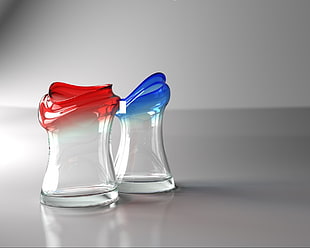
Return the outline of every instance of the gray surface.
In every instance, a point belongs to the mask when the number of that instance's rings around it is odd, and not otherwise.
[[[36,107],[40,97],[48,90],[48,86],[54,81],[62,81],[82,85],[113,83],[115,92],[123,97],[133,90],[139,82],[154,71],[162,71],[167,74],[168,82],[172,89],[173,99],[169,104],[170,109],[187,109],[257,107],[273,107],[310,106],[309,90],[310,64],[310,1],[304,0],[156,0],[149,1],[139,0],[124,1],[106,0],[55,0],[51,1],[31,0],[15,0],[9,9],[7,4],[1,4],[3,17],[0,21],[0,105],[7,105]]]
[[[38,123],[35,109],[0,107],[0,134],[1,159],[0,164],[0,192],[1,196],[0,213],[0,246],[50,246],[54,245],[89,246],[278,246],[310,246],[310,185],[309,174],[310,154],[309,109],[276,109],[181,111],[167,111],[165,117],[165,140],[168,160],[179,189],[168,193],[149,195],[121,195],[120,201],[110,208],[61,209],[41,206],[39,202],[39,195],[47,158],[47,136]]]

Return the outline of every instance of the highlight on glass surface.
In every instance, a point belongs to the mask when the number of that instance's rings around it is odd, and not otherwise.
[[[147,78],[129,95],[120,101],[121,105],[119,110],[116,114],[120,121],[121,129],[121,135],[119,148],[115,160],[115,170],[119,186],[119,191],[126,193],[153,193],[167,191],[174,189],[175,185],[168,163],[164,147],[162,127],[164,110],[170,98],[170,89],[166,82],[165,74],[157,72]]]
[[[65,207],[80,207],[100,205],[107,205],[118,200],[118,193],[117,186],[110,148],[110,132],[113,118],[118,108],[120,98],[113,93],[111,84],[99,86],[77,86],[65,83],[57,82],[52,84],[49,89],[49,93],[44,96],[40,102],[39,107],[39,121],[43,128],[47,129],[49,145],[49,154],[48,163],[43,182],[41,192],[41,203],[52,206]]]

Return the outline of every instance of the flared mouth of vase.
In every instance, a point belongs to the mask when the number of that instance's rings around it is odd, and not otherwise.
[[[138,99],[149,103],[156,101],[165,100],[169,100],[170,95],[170,91],[169,87],[166,83],[166,77],[163,73],[159,72],[153,74],[148,77],[141,83],[137,86],[133,92],[124,99],[122,99],[126,101],[127,108],[128,107]]]
[[[113,93],[112,88],[112,84],[99,85],[93,86],[79,86],[61,82],[55,82],[50,85],[48,94],[45,95],[40,102],[39,107],[39,120],[42,126],[46,128],[59,119],[66,115],[75,113],[80,114],[88,112],[92,112],[96,113],[100,116],[115,112],[118,106],[118,103],[120,98]]]
[[[55,82],[50,85],[48,95],[51,101],[59,103],[75,99],[81,100],[82,97],[86,99],[92,96],[109,97],[114,95],[112,89],[112,84],[99,85],[93,86],[80,86],[66,83],[62,82]]]

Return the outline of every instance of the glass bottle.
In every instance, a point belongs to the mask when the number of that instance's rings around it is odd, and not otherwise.
[[[115,169],[120,192],[129,193],[153,193],[167,191],[171,190],[175,188],[175,183],[170,171],[164,147],[162,128],[164,110],[170,98],[170,90],[167,84],[165,75],[161,73],[155,73],[147,78],[128,96],[120,101],[120,109],[116,114],[120,121],[121,129],[121,135],[119,148],[115,160]]]
[[[110,84],[99,86],[77,86],[60,82],[52,83],[49,89],[49,93],[44,96],[40,102],[39,107],[39,120],[42,127],[46,129],[48,134],[49,148],[49,155],[47,169],[44,178],[41,191],[41,203],[52,206],[63,207],[81,207],[99,205],[107,205],[118,200],[118,195],[117,184],[110,149],[110,131],[113,118],[119,106],[119,97],[112,92],[112,85]]]

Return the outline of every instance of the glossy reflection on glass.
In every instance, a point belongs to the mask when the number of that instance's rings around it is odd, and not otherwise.
[[[155,73],[150,76],[141,83],[131,94],[120,101],[126,104],[125,108],[120,107],[120,109],[116,114],[120,121],[121,125],[121,136],[119,148],[115,161],[116,174],[119,184],[119,191],[126,193],[151,193],[167,191],[171,190],[175,188],[174,180],[170,171],[164,147],[162,128],[164,110],[170,98],[170,90],[167,84],[165,75],[161,73]]]
[[[42,98],[39,107],[39,119],[41,126],[47,130],[49,143],[49,156],[47,169],[44,178],[41,193],[41,203],[48,205],[62,207],[79,207],[99,205],[106,205],[116,201],[118,197],[117,185],[110,150],[110,132],[112,121],[119,104],[119,97],[114,95],[112,91],[112,85],[94,86],[76,86],[64,83],[54,83],[50,86],[49,93]]]

